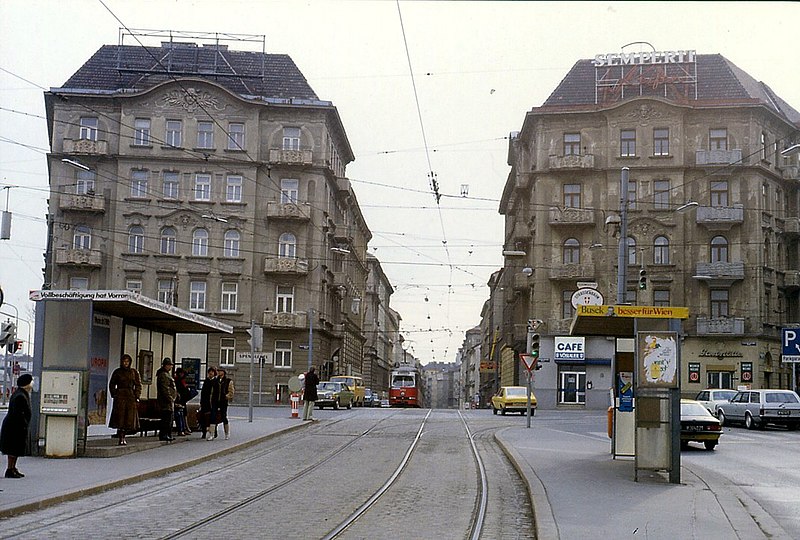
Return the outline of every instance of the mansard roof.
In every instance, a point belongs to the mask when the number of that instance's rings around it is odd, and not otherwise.
[[[667,95],[658,97],[690,106],[711,107],[753,105],[763,105],[792,124],[800,124],[800,113],[775,94],[768,85],[755,79],[720,54],[698,54],[696,58],[696,97],[693,90],[688,96]],[[536,112],[559,112],[602,109],[622,101],[598,103],[596,88],[596,80],[607,68],[601,68],[597,72],[592,59],[582,59],[575,64],[541,107],[532,109]],[[620,68],[614,65],[611,70]],[[639,95],[630,95],[631,99]]]
[[[213,81],[238,95],[250,97],[254,96],[269,99],[294,99],[318,101],[318,97],[292,59],[287,54],[268,54],[259,52],[230,50],[220,47],[175,46],[165,43],[160,47],[152,47],[117,45],[104,45],[76,72],[58,89],[101,94],[127,93],[149,89],[161,83],[185,76],[204,78]]]

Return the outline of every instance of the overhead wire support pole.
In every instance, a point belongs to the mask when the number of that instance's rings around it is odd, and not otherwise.
[[[627,233],[628,225],[627,221],[628,197],[629,167],[623,167],[621,171],[620,182],[620,235],[618,247],[617,295],[616,303],[620,305],[625,303],[627,275],[627,252],[628,246]]]

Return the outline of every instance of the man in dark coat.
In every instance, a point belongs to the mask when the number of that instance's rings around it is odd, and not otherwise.
[[[157,401],[161,416],[159,435],[159,440],[170,442],[174,440],[172,436],[172,427],[174,415],[174,408],[177,391],[175,383],[171,373],[173,364],[170,358],[166,357],[162,362],[162,367],[158,370],[156,375],[157,389]]]
[[[8,411],[0,429],[0,451],[7,456],[8,464],[5,474],[5,478],[21,478],[25,476],[16,468],[17,457],[28,454],[29,425],[32,412],[31,408],[30,395],[33,385],[33,377],[29,374],[22,374],[17,381],[17,387],[9,402]]]
[[[214,439],[216,433],[217,415],[220,387],[216,368],[209,366],[207,370],[207,376],[202,385],[200,395],[200,409],[199,413],[201,421],[202,438],[210,441]],[[211,428],[212,424],[214,426],[212,434]]]
[[[313,410],[318,397],[317,390],[317,386],[319,383],[319,378],[315,372],[315,368],[312,366],[304,377],[304,390],[303,397],[304,401],[303,420],[306,421],[313,421]]]

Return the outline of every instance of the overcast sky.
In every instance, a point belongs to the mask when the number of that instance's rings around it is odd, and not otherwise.
[[[0,208],[13,211],[12,239],[0,241],[0,283],[7,301],[19,308],[20,319],[33,319],[27,291],[41,288],[48,186],[45,156],[48,145],[43,99],[43,89],[61,86],[101,45],[119,43],[119,27],[266,35],[266,52],[290,54],[319,97],[336,105],[357,159],[347,169],[373,238],[369,250],[379,258],[395,289],[391,304],[403,317],[402,329],[421,361],[453,361],[466,331],[480,322],[480,308],[488,296],[487,280],[502,264],[503,222],[496,209],[509,169],[506,162],[508,133],[520,129],[526,110],[541,105],[577,60],[619,50],[631,42],[649,42],[658,50],[694,49],[700,54],[719,53],[767,85],[794,107],[800,110],[800,79],[796,49],[800,4],[785,2],[625,2],[558,3],[536,2],[399,2],[390,1],[146,0],[1,0],[0,5],[0,186],[16,186],[0,192]],[[429,171],[434,171],[443,196],[437,206],[429,187]],[[14,309],[4,305],[0,312],[14,316]],[[461,197],[462,185],[468,185],[468,197]]]

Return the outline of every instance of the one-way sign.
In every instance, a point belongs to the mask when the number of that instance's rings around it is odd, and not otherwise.
[[[782,361],[790,363],[800,362],[800,328],[782,328]]]

